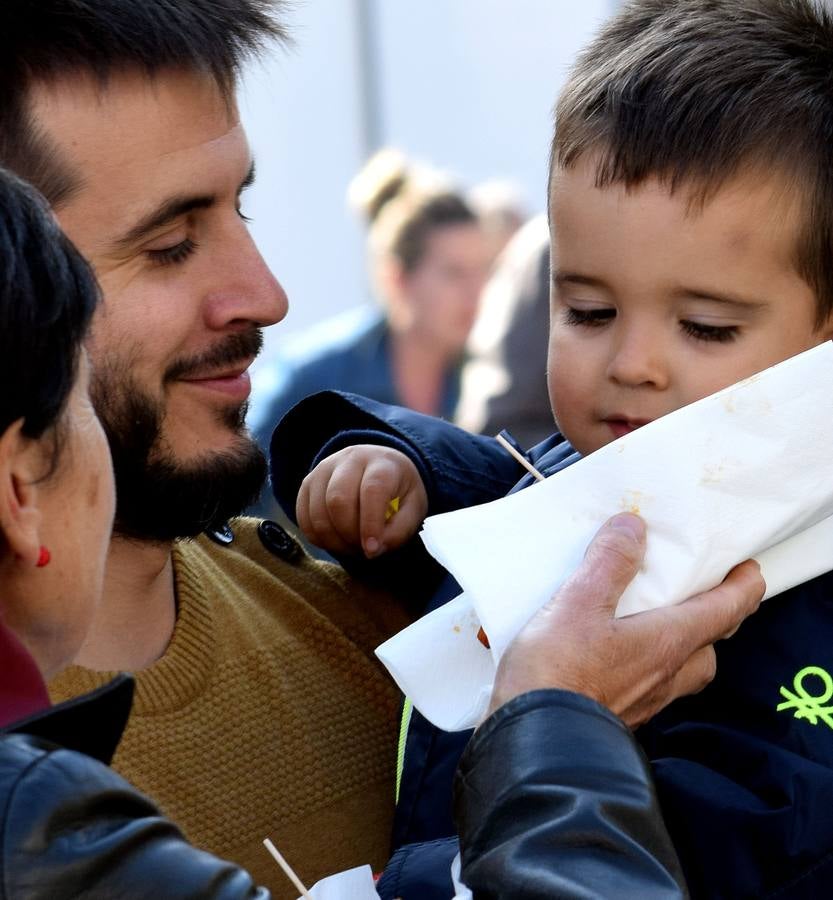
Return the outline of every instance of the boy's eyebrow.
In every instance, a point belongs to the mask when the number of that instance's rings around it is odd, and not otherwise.
[[[601,279],[576,273],[558,271],[554,270],[552,273],[552,279],[553,283],[557,288],[566,284],[583,285],[609,290],[609,286]]]
[[[145,216],[123,236],[115,241],[113,246],[116,251],[124,251],[139,243],[158,229],[195,210],[207,209],[213,206],[217,199],[214,194],[204,195],[180,196],[167,199]],[[253,160],[246,175],[240,184],[237,192],[238,196],[255,182],[255,164]]]

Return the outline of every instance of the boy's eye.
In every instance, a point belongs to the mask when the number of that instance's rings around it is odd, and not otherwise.
[[[183,262],[194,252],[197,247],[196,242],[189,238],[186,239],[170,247],[150,250],[146,251],[148,258],[157,265],[175,265]]]
[[[728,342],[734,340],[737,336],[739,332],[739,327],[735,325],[729,326],[722,326],[706,324],[688,320],[681,320],[680,324],[684,332],[690,336],[698,340],[713,342]]]
[[[612,308],[603,308],[583,309],[567,307],[564,312],[565,321],[568,325],[583,326],[599,326],[614,318],[616,314],[616,310]]]

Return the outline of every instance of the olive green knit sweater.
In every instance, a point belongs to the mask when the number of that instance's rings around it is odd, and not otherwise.
[[[387,596],[358,586],[339,568],[318,562],[301,553],[288,562],[263,547],[253,519],[234,520],[235,541],[225,548],[204,537],[177,545],[173,555],[179,613],[175,631],[165,655],[149,669],[139,672],[132,716],[112,766],[159,804],[195,844],[242,865],[279,897],[294,898],[297,894],[261,845],[268,835],[307,884],[331,872],[368,862],[377,869],[386,862],[393,809],[398,692],[372,655],[373,647],[407,623],[404,612]],[[49,686],[55,701],[91,690],[114,676],[72,666]]]

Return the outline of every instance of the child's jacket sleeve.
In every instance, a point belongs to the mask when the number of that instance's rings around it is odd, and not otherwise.
[[[492,438],[470,433],[444,420],[421,414],[405,408],[383,404],[354,394],[336,391],[323,391],[308,397],[292,408],[277,425],[271,440],[272,486],[276,498],[288,515],[294,518],[295,501],[302,480],[322,459],[346,447],[366,443],[391,447],[405,453],[416,465],[423,479],[429,499],[429,515],[474,505],[501,497],[518,481],[524,470]]]

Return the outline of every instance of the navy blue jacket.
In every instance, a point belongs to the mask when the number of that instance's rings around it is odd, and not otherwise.
[[[833,573],[827,573],[768,601],[731,639],[717,644],[718,675],[701,694],[676,701],[636,734],[650,761],[665,818],[693,897],[824,897],[833,895]],[[351,443],[380,443],[402,450],[418,465],[428,492],[430,514],[483,502],[529,485],[532,476],[519,477],[523,470],[490,438],[468,434],[444,422],[349,395],[327,392],[315,396],[292,410],[273,435],[272,452],[280,463],[274,488],[278,500],[291,510],[300,480],[319,459]],[[410,723],[394,839],[400,856],[420,858],[420,868],[441,872],[453,855],[453,842],[442,842],[427,862],[425,848],[411,845],[452,835],[451,790],[454,769],[469,735],[446,735],[415,714]],[[558,433],[533,449],[529,458],[547,476],[579,458]],[[428,610],[455,595],[454,582],[448,576],[428,605]],[[365,577],[389,577],[377,564],[355,561],[354,572]],[[425,559],[417,548],[408,548],[415,580]],[[437,580],[436,572],[418,583],[427,592]],[[426,899],[441,894],[413,893]]]

